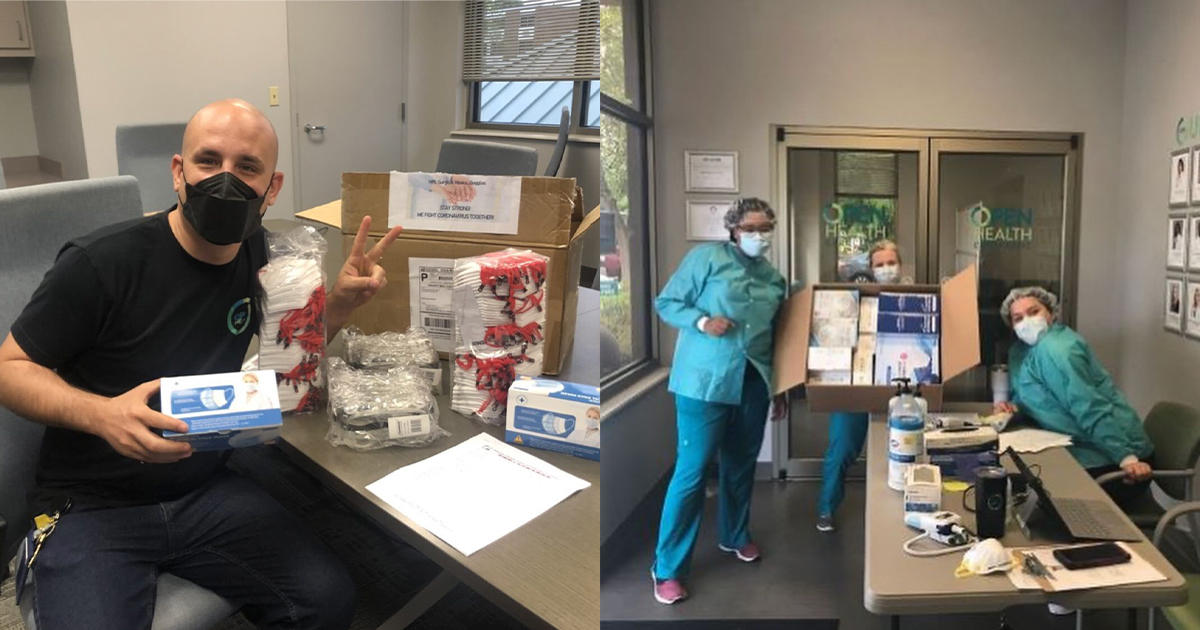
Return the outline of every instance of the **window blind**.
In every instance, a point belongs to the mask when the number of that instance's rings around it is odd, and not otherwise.
[[[466,3],[463,60],[463,78],[467,81],[586,81],[600,78],[599,0],[471,0]]]

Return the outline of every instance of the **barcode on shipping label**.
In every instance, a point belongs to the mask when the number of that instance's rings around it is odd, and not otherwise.
[[[425,435],[430,433],[431,429],[431,417],[427,414],[416,414],[412,415],[393,417],[389,417],[389,435],[390,439],[395,439]]]
[[[425,328],[444,330],[450,330],[453,325],[453,319],[424,317],[423,320],[423,324]]]

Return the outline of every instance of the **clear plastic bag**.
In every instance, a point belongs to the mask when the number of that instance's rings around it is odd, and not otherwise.
[[[508,249],[471,258],[459,259],[455,263],[454,309],[456,346],[451,407],[457,412],[476,417],[490,424],[503,425],[507,404],[507,390],[517,375],[541,375],[543,355],[548,258],[528,250]]]
[[[326,353],[325,330],[325,276],[322,265],[328,247],[324,238],[311,226],[300,226],[288,232],[268,235],[269,261],[259,272],[259,281],[264,291],[260,335],[259,369],[276,371],[282,413],[302,413],[312,411],[322,405],[326,397],[325,383],[320,367]]]
[[[339,358],[328,358],[330,428],[326,439],[335,446],[344,445],[356,450],[365,451],[392,446],[419,447],[431,444],[439,438],[450,434],[438,425],[439,413],[437,404],[424,377],[416,367],[410,364],[387,368],[361,369],[351,367]]]
[[[442,393],[442,372],[440,358],[427,331],[420,327],[410,327],[406,333],[390,331],[368,336],[355,326],[350,326],[343,331],[346,347],[346,362],[357,368],[382,368],[406,365],[414,365],[419,368],[435,394]]]

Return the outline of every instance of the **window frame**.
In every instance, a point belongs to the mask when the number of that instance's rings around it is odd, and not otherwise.
[[[602,93],[600,99],[600,115],[609,115],[622,124],[636,127],[641,133],[643,145],[641,153],[644,158],[636,173],[641,178],[638,202],[644,210],[637,226],[644,235],[638,254],[647,263],[639,266],[639,279],[644,291],[636,298],[631,296],[631,316],[640,320],[630,333],[636,333],[640,326],[643,333],[633,339],[633,348],[641,350],[640,357],[606,375],[601,375],[601,399],[611,397],[633,385],[661,367],[657,322],[653,307],[653,299],[657,285],[656,260],[656,222],[654,164],[654,125],[650,92],[651,79],[650,22],[649,3],[644,0],[621,0],[625,17],[625,42],[630,41],[629,30],[637,44],[638,94],[633,107]],[[641,314],[633,314],[633,305],[639,302],[646,304]],[[626,55],[630,48],[626,44]]]
[[[479,121],[479,113],[481,81],[463,81],[467,94],[467,115],[465,123],[465,129],[558,134],[558,123],[550,124],[490,123]],[[572,87],[571,120],[567,135],[590,135],[599,137],[600,133],[599,126],[589,127],[585,125],[585,105],[590,81],[574,81]]]

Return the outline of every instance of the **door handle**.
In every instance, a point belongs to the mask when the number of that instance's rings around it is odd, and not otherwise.
[[[319,131],[323,132],[327,129],[324,125],[320,125],[306,124],[304,128],[307,133],[311,133],[314,131]]]
[[[15,20],[18,27],[18,33],[19,41],[24,41],[24,34],[23,25],[20,20]]]

